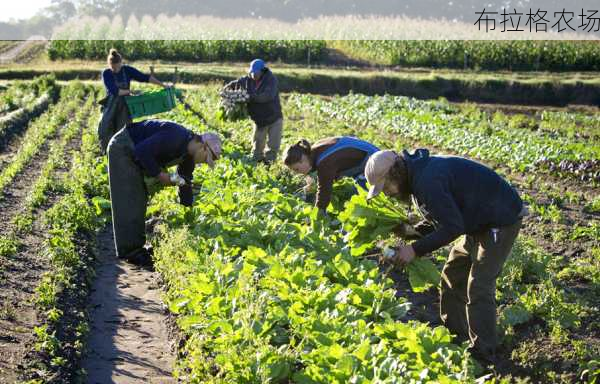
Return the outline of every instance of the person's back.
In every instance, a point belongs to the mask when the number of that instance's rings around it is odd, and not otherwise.
[[[265,126],[273,123],[283,117],[277,79],[273,73],[267,67],[258,85],[254,80],[248,78],[248,90],[250,94],[260,94],[259,98],[250,98],[248,105],[248,112],[253,121],[260,126]]]
[[[186,134],[190,131],[186,128],[174,122],[154,119],[150,119],[132,123],[127,126],[131,139],[135,144],[139,143],[152,136],[161,132],[175,136]]]
[[[425,200],[432,194],[432,184],[437,186],[444,185],[452,196],[463,216],[465,233],[471,233],[485,228],[508,225],[515,222],[522,207],[522,202],[516,190],[493,170],[479,163],[460,157],[454,157],[432,156],[425,167],[415,175],[413,182],[413,192],[419,201],[419,195]]]

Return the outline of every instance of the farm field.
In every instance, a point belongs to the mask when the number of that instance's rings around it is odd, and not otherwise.
[[[453,101],[470,101],[508,104],[565,106],[574,104],[597,105],[600,99],[597,60],[600,54],[599,44],[588,41],[495,41],[462,41],[322,40],[250,40],[248,36],[233,31],[224,39],[216,19],[171,18],[147,19],[124,28],[123,21],[103,19],[97,21],[85,20],[57,31],[50,43],[40,42],[25,51],[35,51],[38,55],[22,53],[28,60],[0,61],[0,79],[27,79],[53,72],[59,80],[98,79],[106,50],[113,46],[126,52],[126,61],[143,68],[154,66],[159,77],[171,79],[177,66],[179,82],[199,84],[212,80],[227,81],[237,77],[245,63],[256,55],[276,64],[282,90],[326,94],[346,94],[351,90],[356,93],[405,95],[425,99],[444,97]],[[172,40],[159,26],[173,22],[181,23],[181,30],[189,30],[192,39],[194,23],[206,23],[207,33],[196,38],[216,40]],[[101,35],[112,40],[97,40]]]
[[[205,62],[251,60],[253,56],[258,55],[270,61],[281,61],[289,63],[328,63],[331,49],[336,49],[357,64],[368,65],[369,63],[392,66],[496,70],[563,71],[599,71],[597,60],[600,54],[597,42],[542,41],[538,43],[527,41],[459,41],[449,42],[445,41],[351,40],[336,41],[310,40],[197,40],[181,41],[159,40],[106,41],[102,40],[66,40],[53,39],[48,48],[49,60],[101,59],[111,46],[129,52],[131,60],[148,60],[195,61]],[[73,32],[69,31],[69,39]]]
[[[500,70],[547,70],[554,71],[577,70],[597,70],[598,42],[590,41],[585,42],[567,41],[476,41],[463,40],[447,41],[424,40],[419,41],[401,40],[346,40],[330,43],[350,56],[360,59],[386,65],[419,66],[450,68]]]
[[[2,222],[0,245],[0,283],[1,287],[0,326],[2,341],[0,370],[3,382],[13,382],[22,378],[25,370],[37,371],[42,361],[58,370],[76,361],[85,337],[82,307],[74,311],[76,302],[83,304],[87,298],[86,287],[91,276],[91,253],[86,251],[91,239],[84,237],[100,223],[90,197],[107,191],[97,170],[98,159],[92,125],[97,94],[94,88],[75,82],[63,87],[56,86],[59,93],[56,104],[40,115],[26,123],[22,133],[15,135],[2,150],[1,192]],[[29,85],[34,90],[35,82]],[[22,374],[17,373],[17,364]]]
[[[433,295],[409,293],[405,275],[387,279],[373,278],[378,266],[370,259],[356,259],[339,250],[343,243],[337,227],[326,222],[296,227],[312,214],[309,206],[289,195],[301,184],[290,183],[286,171],[255,168],[240,155],[248,149],[249,124],[220,124],[235,145],[230,148],[230,162],[224,160],[217,173],[202,171],[203,189],[192,211],[182,210],[168,200],[174,196],[169,190],[157,195],[150,210],[165,222],[155,241],[159,272],[165,277],[169,307],[176,314],[186,342],[180,367],[183,377],[204,381],[215,371],[226,381],[260,381],[273,376],[295,377],[298,382],[346,382],[355,379],[373,380],[367,364],[383,363],[387,352],[370,343],[369,348],[359,336],[371,331],[381,343],[401,349],[394,351],[408,357],[406,377],[418,378],[427,366],[430,380],[464,380],[464,359],[451,359],[453,347],[445,343],[440,328],[418,331],[420,348],[439,348],[440,367],[430,360],[418,360],[421,352],[402,349],[403,342],[388,340],[378,331],[398,315],[393,307],[374,320],[373,313],[381,310],[386,298],[378,296],[392,288],[401,304],[409,298],[420,304],[404,313],[404,318],[418,321],[409,325],[415,330],[436,316],[430,307],[435,299]],[[445,153],[466,153],[499,169],[518,185],[534,213],[500,280],[497,293],[505,347],[514,351],[504,357],[508,373],[558,383],[575,381],[596,362],[598,351],[597,273],[598,265],[598,163],[592,160],[591,175],[579,168],[588,159],[597,159],[597,139],[578,139],[557,128],[551,138],[544,132],[543,126],[563,126],[562,121],[583,119],[577,112],[536,117],[488,115],[472,105],[453,106],[443,102],[426,102],[400,97],[369,98],[356,95],[325,100],[317,96],[294,94],[285,96],[288,143],[299,137],[315,138],[343,133],[358,135],[384,147],[399,149],[427,145]],[[212,116],[217,104],[215,87],[189,92],[188,96],[206,116]],[[575,168],[556,169],[556,164],[568,163],[569,146],[579,147],[572,154],[582,162]],[[173,113],[171,119],[194,125],[202,123],[187,112],[183,117]],[[557,157],[551,153],[554,139],[563,150]],[[345,332],[338,330],[351,319],[358,322]],[[232,364],[233,356],[250,356],[248,361]],[[537,127],[532,130],[518,123],[524,119]],[[532,145],[521,145],[522,136],[531,137]],[[258,193],[262,197],[259,204],[251,198]],[[358,288],[378,284],[375,290]],[[404,328],[394,336],[402,340]],[[271,336],[271,343],[264,344],[266,335]],[[585,140],[588,145],[578,146],[578,140]],[[340,368],[341,356],[348,357]],[[261,351],[258,356],[248,353],[255,350]],[[221,123],[210,121],[211,128]],[[269,214],[266,225],[262,217]]]
[[[559,383],[594,382],[600,379],[600,115],[595,108],[524,108],[449,102],[444,99],[422,100],[411,97],[354,93],[337,95],[291,91],[283,93],[284,146],[306,137],[311,142],[326,136],[356,135],[384,148],[397,150],[427,147],[434,153],[453,154],[476,159],[497,170],[519,189],[531,213],[498,282],[496,295],[501,339],[500,362],[494,375],[486,375],[469,356],[465,344],[456,344],[438,319],[437,288],[417,289],[405,271],[383,269],[376,262],[388,235],[353,249],[344,238],[350,219],[341,213],[353,187],[349,182],[338,182],[328,218],[323,218],[296,193],[304,182],[279,163],[267,166],[250,161],[251,121],[223,121],[218,117],[220,80],[183,87],[184,104],[156,117],[178,122],[197,132],[216,131],[224,138],[224,153],[213,171],[204,165],[195,170],[194,181],[201,186],[191,208],[178,205],[176,189],[166,188],[153,194],[147,215],[156,271],[141,271],[113,257],[106,159],[100,153],[96,133],[99,114],[97,102],[105,93],[98,82],[56,81],[52,76],[8,83],[0,92],[0,128],[0,182],[0,382],[22,381],[31,383],[74,382],[128,367],[143,378],[146,373],[160,382],[221,383],[313,383],[476,382],[536,382]],[[150,334],[148,345],[142,340],[128,346],[117,336],[129,323]],[[241,67],[212,64],[213,71],[233,76]],[[448,253],[448,247],[428,257],[440,269]],[[110,356],[89,348],[115,344]],[[141,287],[153,292],[152,297],[133,298]],[[166,324],[162,329],[144,328],[157,321]],[[108,312],[103,296],[116,299]],[[6,118],[22,111],[19,123]],[[135,354],[119,360],[118,351]],[[103,311],[116,318],[97,319]],[[98,286],[109,280],[116,288]],[[285,71],[310,71],[283,67]],[[163,362],[174,360],[174,369]]]
[[[49,59],[101,59],[112,46],[130,53],[131,59],[145,59],[192,60],[197,62],[251,60],[253,56],[260,56],[270,61],[299,62],[327,62],[330,49],[337,49],[357,62],[420,67],[501,70],[522,70],[582,71],[599,70],[600,47],[593,41],[578,41],[576,36],[565,37],[564,41],[538,40],[506,40],[502,33],[484,35],[486,40],[475,39],[469,35],[471,25],[463,23],[436,22],[405,18],[361,18],[327,17],[302,20],[295,24],[285,23],[270,19],[259,22],[250,18],[226,20],[214,17],[174,16],[160,15],[156,17],[145,16],[141,19],[134,17],[124,20],[120,17],[84,18],[68,21],[54,30],[48,52]],[[459,40],[438,40],[440,35],[457,36]],[[557,38],[547,34],[548,39]]]
[[[600,97],[600,86],[598,72],[590,71],[572,72],[482,71],[447,69],[397,67],[393,68],[359,67],[343,60],[334,65],[292,64],[282,62],[273,63],[277,69],[281,90],[327,95],[346,94],[350,92],[372,95],[392,94],[410,96],[422,99],[432,99],[444,97],[452,101],[470,101],[483,103],[549,106],[585,105],[595,107]],[[182,84],[201,84],[211,81],[232,81],[246,70],[246,65],[238,62],[226,63],[204,63],[153,61],[134,61],[130,64],[147,71],[152,65],[157,76],[166,81],[176,81]],[[22,64],[0,64],[0,79],[7,81],[18,79],[28,80],[51,73],[60,81],[83,80],[98,80],[104,65],[99,61],[83,61],[79,60],[51,61],[42,58],[37,62]]]

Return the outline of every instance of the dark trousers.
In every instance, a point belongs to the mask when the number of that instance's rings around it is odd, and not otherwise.
[[[516,224],[500,228],[495,241],[490,230],[476,234],[464,236],[453,248],[442,272],[440,303],[440,316],[447,328],[461,339],[470,341],[472,346],[480,353],[487,357],[493,357],[497,345],[496,324],[496,281],[519,233],[522,221],[520,218]]]
[[[119,258],[126,258],[131,254],[140,250],[145,245],[145,219],[147,200],[146,188],[142,169],[134,162],[134,145],[126,129],[121,129],[111,140],[108,146],[109,180],[115,247]]]

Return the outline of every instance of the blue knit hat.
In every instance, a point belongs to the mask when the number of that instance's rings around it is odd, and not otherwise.
[[[249,72],[251,74],[256,74],[263,70],[266,66],[264,61],[261,59],[256,59],[252,61],[250,65]]]

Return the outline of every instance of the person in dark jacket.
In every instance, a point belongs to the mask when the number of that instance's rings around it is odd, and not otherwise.
[[[287,149],[284,161],[285,165],[296,173],[307,175],[312,172],[317,172],[317,192],[315,204],[322,212],[326,212],[332,196],[334,181],[342,177],[350,177],[355,179],[358,184],[366,188],[366,180],[364,176],[364,169],[369,157],[380,149],[372,144],[354,137],[331,137],[317,141],[312,147],[307,140],[301,140]],[[309,192],[314,182],[308,177],[308,184],[304,192]]]
[[[253,159],[256,161],[265,161],[269,163],[275,161],[278,155],[280,149],[283,126],[283,116],[281,106],[277,79],[270,69],[266,66],[264,61],[259,58],[251,62],[248,75],[227,84],[224,89],[238,88],[245,89],[248,93],[250,98],[247,103],[248,112],[255,125],[253,136]],[[265,146],[267,146],[267,150],[265,154]]]
[[[146,120],[129,124],[118,132],[111,140],[108,147],[109,185],[110,189],[114,236],[117,256],[138,264],[147,264],[151,259],[145,247],[145,218],[147,199],[147,190],[144,177],[154,178],[164,186],[178,185],[180,203],[186,206],[191,206],[193,201],[192,188],[192,174],[196,164],[205,163],[212,167],[221,154],[221,142],[219,136],[213,133],[197,134],[174,122],[157,120]],[[177,174],[166,174],[165,168],[177,165]]]
[[[113,135],[127,124],[132,122],[124,97],[131,95],[130,86],[131,80],[148,83],[148,82],[165,87],[170,86],[161,82],[152,75],[143,74],[132,66],[124,65],[122,57],[115,49],[111,49],[107,59],[108,67],[102,73],[102,79],[108,96],[100,102],[102,106],[102,116],[98,128],[99,141],[103,152],[105,152],[109,142]]]
[[[465,234],[453,247],[442,272],[440,300],[440,314],[442,320],[449,330],[458,336],[459,340],[470,340],[472,354],[485,364],[493,363],[497,344],[496,329],[496,304],[495,299],[496,281],[517,237],[527,211],[517,191],[494,171],[476,162],[458,157],[430,156],[427,149],[419,149],[412,155],[405,151],[400,155],[392,151],[380,151],[371,156],[365,168],[365,176],[370,185],[368,197],[372,198],[381,192],[407,202],[412,200],[425,219],[432,224],[431,231],[412,244],[399,247],[393,261],[399,264],[409,263],[418,255],[425,255],[448,244]]]

